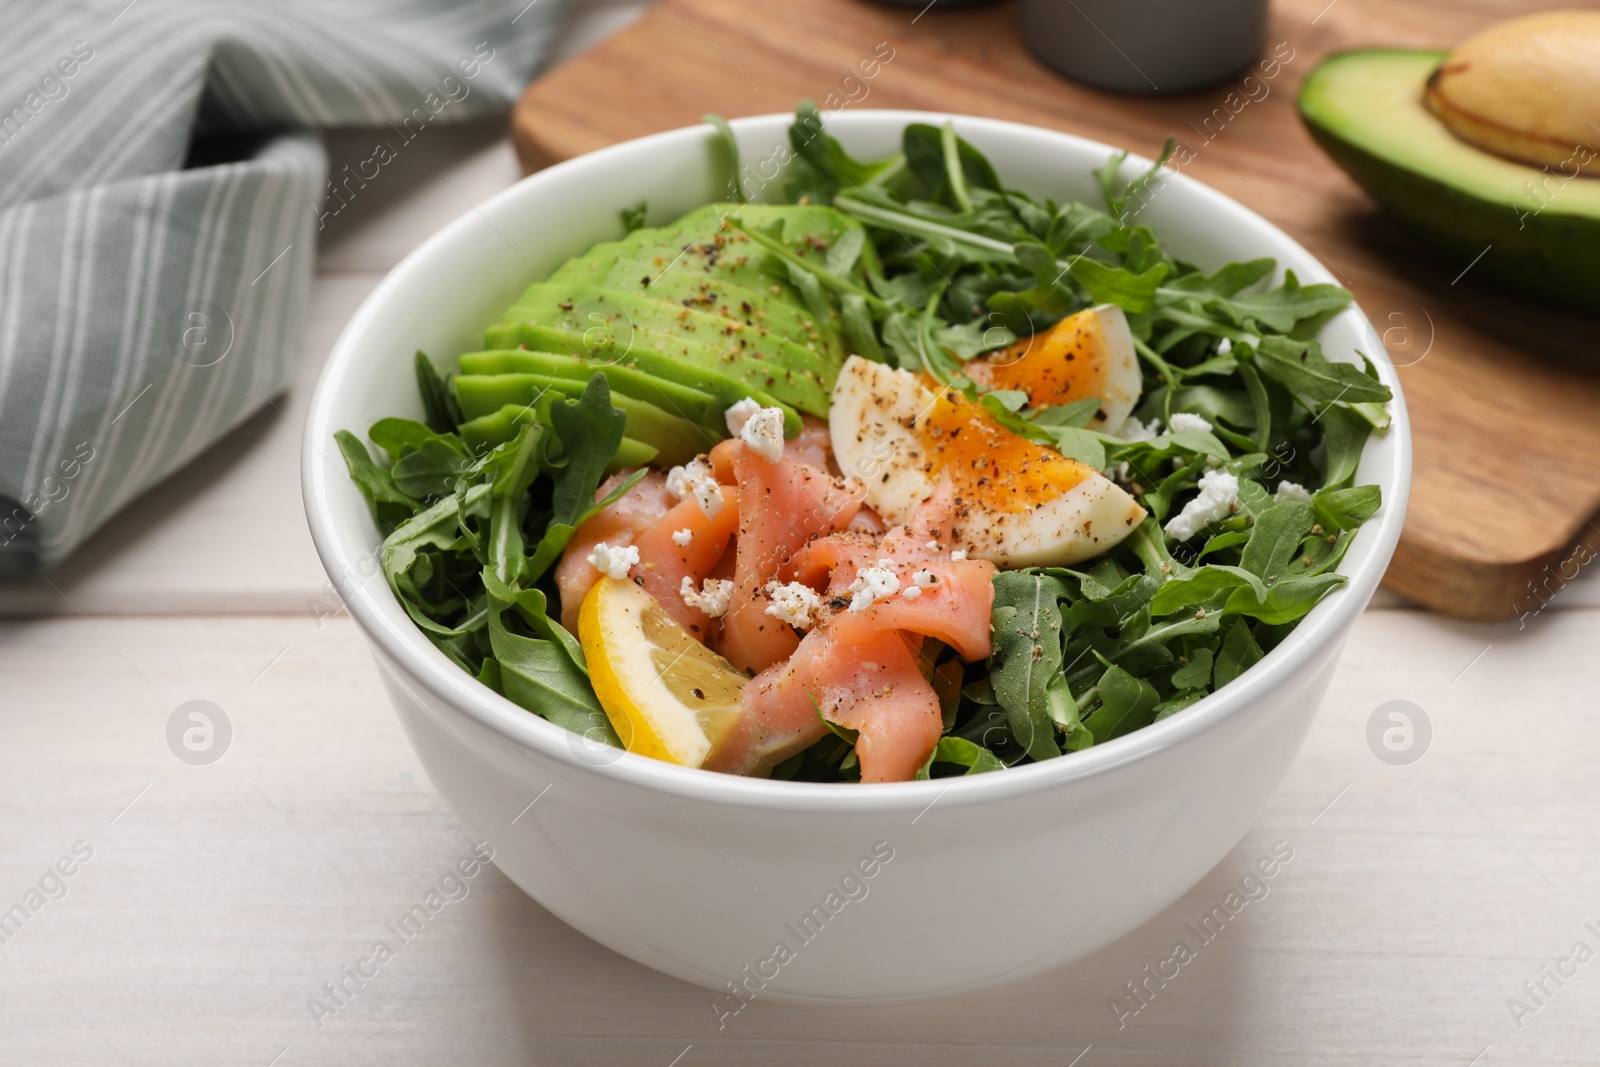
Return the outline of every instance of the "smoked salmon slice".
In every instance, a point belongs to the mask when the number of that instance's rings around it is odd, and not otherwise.
[[[765,588],[804,544],[848,526],[860,509],[863,497],[859,487],[845,484],[824,469],[783,456],[776,460],[767,460],[737,438],[719,443],[711,453],[712,470],[730,472],[738,486],[741,505],[736,550],[734,589],[728,613],[723,617],[719,652],[737,667],[755,673],[789,658],[800,644],[794,628],[765,612],[770,600]]]
[[[617,548],[630,545],[673,507],[673,499],[667,490],[665,476],[652,471],[621,498],[584,521],[575,532],[555,570],[555,578],[560,598],[562,626],[576,635],[579,609],[584,597],[601,575],[588,560],[595,547],[603,541]],[[614,474],[597,488],[596,501],[604,499],[630,476],[635,470],[623,470]]]
[[[938,548],[937,534],[949,531],[952,495],[946,482],[920,509],[909,526],[895,527],[881,538],[863,530],[845,530],[813,541],[800,550],[786,570],[789,577],[820,591],[824,599],[819,621],[787,658],[761,672],[745,690],[738,722],[704,764],[710,769],[760,776],[822,738],[827,729],[817,716],[859,732],[856,750],[863,782],[909,781],[930,755],[943,730],[938,698],[919,663],[922,637],[936,637],[970,661],[989,656],[994,565],[988,561],[957,559]],[[853,611],[849,591],[862,569],[887,563],[901,579],[901,590]],[[916,596],[905,596],[906,586],[918,589]]]

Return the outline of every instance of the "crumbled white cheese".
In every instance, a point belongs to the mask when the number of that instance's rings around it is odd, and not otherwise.
[[[1164,528],[1166,533],[1179,541],[1186,541],[1207,525],[1230,515],[1238,501],[1238,480],[1234,475],[1223,470],[1211,470],[1202,475],[1199,481],[1199,495],[1185,506],[1181,513],[1169,521]]]
[[[740,435],[745,426],[751,417],[761,410],[761,404],[752,398],[747,396],[725,410],[725,417],[726,423],[730,436],[736,437]]]
[[[794,627],[804,629],[811,627],[816,621],[816,615],[822,604],[822,598],[811,588],[799,582],[783,584],[772,580],[766,585],[765,590],[773,602],[765,608],[765,614],[773,616]]]
[[[1290,501],[1308,504],[1312,503],[1312,495],[1305,487],[1290,481],[1285,480],[1280,482],[1273,499],[1278,503]]]
[[[922,594],[922,589],[914,585],[901,588],[901,596],[906,599],[911,600],[917,599]]]
[[[891,596],[900,590],[901,584],[893,569],[895,563],[888,559],[880,559],[876,566],[865,567],[859,571],[856,579],[846,591],[852,596],[849,611],[856,612],[866,610],[875,600]]]
[[[671,495],[680,500],[693,498],[704,515],[709,519],[715,518],[721,511],[724,505],[721,490],[714,477],[710,466],[704,459],[698,458],[685,465],[673,467],[667,475],[666,488]]]
[[[924,590],[936,587],[940,581],[939,576],[933,572],[925,570],[920,570],[913,573],[912,578],[912,584],[902,587],[901,594],[904,598],[912,600],[917,599]]]
[[[951,559],[954,561],[961,561],[967,559],[967,551],[964,549],[956,549],[951,552]]]
[[[694,534],[691,528],[686,527],[671,534],[672,541],[681,547],[686,547],[692,542]]]
[[[782,457],[784,441],[784,419],[782,409],[775,407],[760,408],[745,421],[739,432],[739,438],[756,454],[769,461],[775,461]]]
[[[595,546],[588,558],[588,562],[603,574],[614,579],[626,578],[631,568],[639,563],[640,555],[637,546],[620,546],[614,547],[602,541]]]
[[[926,548],[930,550],[937,551],[939,547],[939,544],[937,540],[929,540],[925,545]]]
[[[1225,337],[1220,340],[1217,349],[1217,355],[1228,355],[1232,350],[1232,342],[1230,338]]]
[[[695,501],[700,509],[707,519],[714,519],[723,510],[724,502],[720,487],[713,481],[707,481],[696,484],[693,491]]]
[[[1169,422],[1169,431],[1174,433],[1192,431],[1209,432],[1214,428],[1210,422],[1197,414],[1186,412],[1176,412],[1171,415]]]
[[[673,467],[668,473],[666,480],[666,489],[670,495],[679,500],[685,499],[692,495],[693,486],[696,482],[713,478],[712,470],[708,462],[703,458],[695,458],[687,464]]]
[[[1148,424],[1143,423],[1136,417],[1131,415],[1119,426],[1116,436],[1130,442],[1134,442],[1150,440],[1159,435],[1160,419],[1154,419]]]
[[[680,583],[680,597],[687,607],[699,609],[712,618],[723,616],[727,612],[734,590],[734,581],[710,578],[704,581],[701,592],[696,592],[693,581],[690,577],[685,576]]]

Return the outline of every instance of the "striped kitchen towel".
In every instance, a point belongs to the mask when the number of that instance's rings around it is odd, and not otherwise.
[[[387,126],[402,147],[429,125],[493,113],[512,103],[550,45],[564,0],[289,0],[0,0],[5,46],[0,51],[0,577],[48,571],[130,499],[192,459],[287,385],[309,288],[317,230],[352,189],[348,175],[329,182],[317,128],[338,125]]]

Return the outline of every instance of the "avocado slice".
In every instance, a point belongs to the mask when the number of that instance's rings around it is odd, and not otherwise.
[[[1447,54],[1441,51],[1371,49],[1333,54],[1309,74],[1299,97],[1299,111],[1314,140],[1380,204],[1439,246],[1459,256],[1464,266],[1482,253],[1475,269],[1518,291],[1587,310],[1600,311],[1600,182],[1509,161],[1459,141],[1423,104],[1426,84]]]
[[[861,229],[859,223],[827,206],[709,204],[695,210],[669,226],[636,230],[620,240],[602,243],[567,262],[545,281],[530,286],[498,324],[486,331],[486,348],[551,351],[630,368],[708,392],[722,401],[726,390],[713,390],[678,373],[687,366],[737,384],[741,395],[753,395],[764,404],[773,397],[785,407],[824,416],[845,349],[837,314],[825,306],[810,307],[798,287],[767,272],[768,253],[725,222],[735,215],[743,225],[772,231],[800,257],[823,261],[840,235]],[[799,418],[786,411],[786,422],[796,430]]]
[[[652,465],[665,466],[678,464],[668,462],[656,448],[641,441],[625,436],[619,444],[618,450],[605,471],[609,474],[624,468]]]
[[[847,231],[861,229],[859,222],[826,205],[773,205],[714,203],[697,208],[668,226],[638,229],[619,241],[602,243],[566,263],[549,278],[553,282],[598,282],[608,277],[619,261],[627,265],[628,273],[615,275],[634,283],[682,272],[710,276],[720,283],[735,284],[761,292],[777,283],[791,302],[802,305],[799,295],[782,277],[776,279],[764,271],[765,253],[736,231],[724,228],[724,219],[733,218],[748,228],[764,230],[781,223],[780,239],[800,257],[823,263],[827,250]]]
[[[505,344],[524,345],[530,350],[570,355],[596,371],[608,366],[620,366],[668,381],[686,385],[712,395],[723,411],[748,396],[764,406],[776,406],[785,412],[785,434],[792,436],[800,431],[801,420],[794,408],[761,389],[755,388],[718,370],[711,370],[662,355],[640,342],[618,345],[613,337],[556,328],[522,324],[514,327],[497,326],[490,329],[491,344],[497,338]]]
[[[779,361],[739,354],[737,348],[719,349],[701,341],[660,331],[592,326],[585,330],[559,324],[501,323],[486,332],[486,346],[493,348],[525,347],[532,350],[560,352],[628,366],[709,392],[730,405],[745,396],[752,396],[766,406],[774,405],[826,415],[830,387],[819,372],[790,370]]]
[[[452,380],[463,417],[470,421],[510,409],[516,411],[530,408],[542,393],[551,390],[573,397],[583,395],[586,381],[522,373],[490,375],[460,374]],[[626,415],[624,434],[650,446],[659,452],[659,460],[666,465],[678,465],[705,451],[719,439],[701,427],[642,400],[612,392],[611,403]]]
[[[725,406],[710,393],[616,364],[594,366],[573,355],[512,349],[465,353],[459,359],[460,373],[469,375],[534,374],[586,383],[598,372],[605,377],[614,395],[625,395],[646,402],[711,431],[715,440],[725,436]]]
[[[754,316],[730,317],[717,304],[715,290],[706,294],[714,299],[675,300],[652,293],[584,287],[567,288],[556,283],[539,283],[531,287],[506,314],[503,321],[551,324],[585,331],[597,325],[660,335],[675,341],[695,342],[702,357],[737,363],[749,359],[780,360],[791,371],[809,371],[832,378],[837,375],[840,359],[821,350],[820,331],[805,325],[811,318],[789,305],[774,305],[770,319],[758,319]]]

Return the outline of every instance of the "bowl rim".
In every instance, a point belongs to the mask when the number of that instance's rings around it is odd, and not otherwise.
[[[779,781],[718,774],[606,748],[604,760],[589,759],[584,739],[495,693],[445,657],[412,622],[384,582],[360,581],[343,595],[352,617],[372,644],[401,669],[387,675],[426,707],[410,685],[418,684],[444,705],[524,748],[615,785],[655,790],[664,796],[716,805],[822,814],[920,814],[938,802],[946,807],[990,804],[1096,777],[1172,750],[1218,727],[1297,674],[1315,657],[1333,665],[1321,646],[1339,642],[1373,595],[1398,542],[1409,496],[1412,456],[1407,408],[1396,369],[1381,357],[1375,361],[1380,379],[1391,388],[1391,463],[1375,480],[1385,492],[1382,508],[1355,536],[1369,541],[1360,568],[1342,572],[1350,579],[1313,608],[1285,641],[1233,681],[1172,717],[1061,758],[979,775],[841,788],[841,784]],[[332,440],[334,397],[349,384],[350,364],[379,308],[408,276],[425,271],[432,256],[479,220],[521,202],[541,185],[574,170],[601,167],[623,156],[709,140],[717,135],[710,126],[686,126],[608,146],[528,175],[448,223],[403,258],[366,297],[331,349],[308,407],[301,458],[303,501],[316,550],[334,584],[374,551],[352,532],[338,527],[328,500],[335,482],[313,440]],[[865,109],[829,115],[830,129],[872,122],[954,122],[959,130],[1055,139],[1108,156],[1123,150],[1084,137],[1023,123],[952,113],[889,109]],[[1299,258],[1292,268],[1306,282],[1338,282],[1324,264],[1289,235],[1240,202],[1178,171],[1164,178],[1283,247],[1277,261]],[[787,112],[732,119],[735,134],[756,133],[793,120]],[[1384,352],[1381,339],[1354,301],[1341,313],[1375,352]],[[1149,165],[1150,159],[1129,153],[1123,164]],[[384,603],[374,598],[373,585],[381,586]]]

